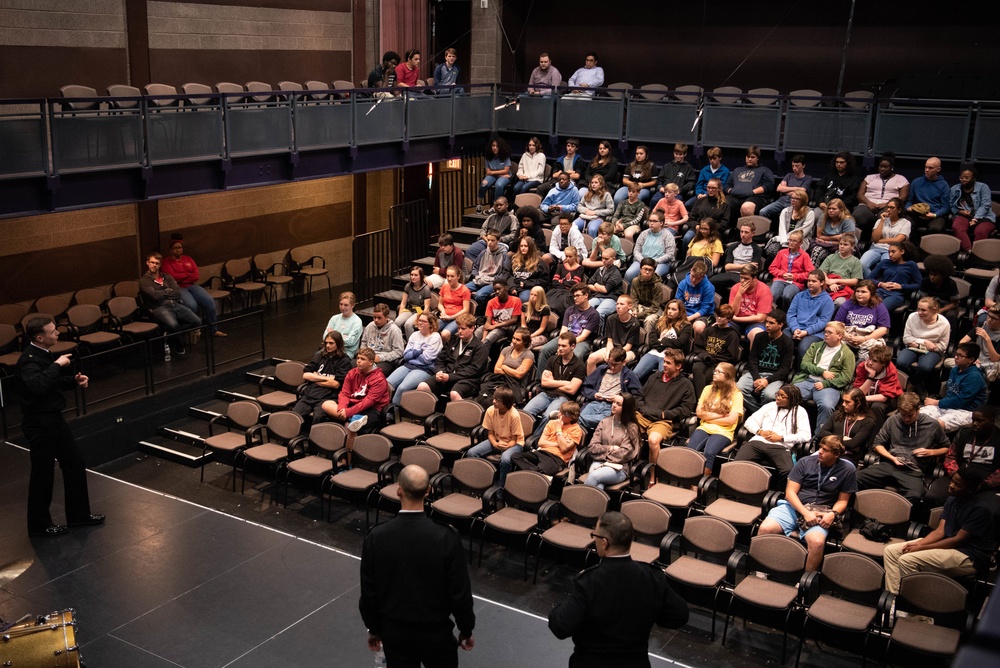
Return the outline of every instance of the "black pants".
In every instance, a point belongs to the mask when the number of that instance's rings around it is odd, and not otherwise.
[[[52,499],[55,461],[59,462],[64,484],[65,512],[68,523],[83,520],[91,514],[87,484],[85,462],[69,427],[59,412],[42,415],[27,415],[23,417],[22,429],[30,448],[31,470],[29,484],[27,517],[29,531],[43,531],[53,523],[49,510]]]
[[[381,637],[388,668],[418,668],[421,664],[427,668],[456,668],[458,664],[458,643],[453,631],[453,625],[450,621],[444,624],[410,626],[387,622],[381,632]]]
[[[522,470],[529,470],[538,471],[546,475],[554,475],[565,468],[565,463],[558,457],[542,450],[534,450],[536,451],[517,453],[511,457],[511,463],[513,467]]]

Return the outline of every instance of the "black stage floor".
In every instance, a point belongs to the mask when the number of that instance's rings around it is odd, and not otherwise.
[[[321,518],[317,498],[294,490],[288,510],[273,503],[262,482],[249,480],[246,495],[232,492],[228,465],[208,464],[203,484],[197,470],[137,452],[99,466],[89,474],[93,511],[108,514],[106,526],[75,530],[54,540],[26,536],[25,504],[29,466],[27,452],[10,444],[0,444],[0,571],[17,563],[28,567],[12,581],[0,580],[0,618],[8,620],[74,607],[83,658],[90,667],[233,666],[371,666],[374,660],[365,643],[366,634],[358,612],[358,560],[365,524],[363,510],[335,501],[332,524]],[[462,666],[566,666],[572,642],[555,640],[544,621],[549,609],[569,594],[577,567],[543,560],[537,586],[522,580],[522,552],[487,546],[482,567],[470,566],[477,603],[476,649],[460,657]],[[710,614],[695,607],[688,627],[675,631],[654,628],[648,644],[654,666],[680,665],[747,668],[780,664],[781,635],[765,627],[735,623],[726,646],[709,640]],[[304,360],[332,310],[328,299],[318,298],[307,304],[282,306],[267,318],[267,354]],[[860,658],[809,642],[803,655],[803,664],[835,668],[858,665]],[[62,521],[61,482],[57,473],[53,519]],[[789,662],[793,661],[795,643],[791,641]],[[135,442],[151,434],[135,434]]]

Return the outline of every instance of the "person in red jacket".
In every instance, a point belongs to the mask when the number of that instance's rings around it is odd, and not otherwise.
[[[898,376],[897,368],[892,361],[892,351],[886,345],[876,345],[870,349],[868,359],[858,364],[855,371],[852,386],[861,390],[867,400],[870,411],[877,425],[881,425],[888,414],[896,408],[896,400],[903,392]]]
[[[384,374],[375,364],[375,352],[366,345],[357,352],[356,367],[348,372],[343,382],[337,401],[327,400],[322,405],[322,409],[330,418],[347,423],[348,434],[345,446],[350,453],[353,449],[354,440],[357,433],[374,433],[381,425],[381,411],[388,406],[390,399],[389,387]]]
[[[220,331],[216,325],[217,316],[215,300],[198,284],[199,278],[198,266],[191,257],[183,254],[183,236],[175,232],[171,237],[170,254],[165,256],[162,261],[161,271],[173,277],[178,285],[182,303],[191,310],[196,313],[201,309],[213,335],[217,337],[224,337],[228,335]]]

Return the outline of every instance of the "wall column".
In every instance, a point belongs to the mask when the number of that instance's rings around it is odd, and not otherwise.
[[[501,46],[503,38],[499,19],[503,14],[503,0],[487,0],[488,8],[482,8],[479,0],[472,0],[471,7],[472,48],[470,71],[471,83],[493,83],[501,81]]]

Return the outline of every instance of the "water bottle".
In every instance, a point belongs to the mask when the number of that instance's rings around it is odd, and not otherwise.
[[[375,662],[374,664],[375,668],[386,668],[387,664],[385,654],[383,650],[379,649],[375,654]]]
[[[164,343],[164,361],[168,362],[171,361],[171,352],[170,347],[168,343]]]

